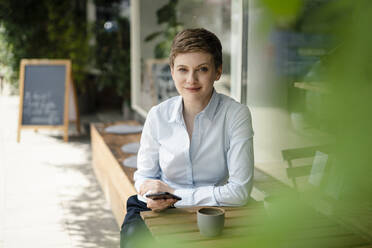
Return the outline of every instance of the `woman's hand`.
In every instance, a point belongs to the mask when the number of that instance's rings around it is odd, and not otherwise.
[[[147,207],[151,209],[156,212],[159,212],[165,209],[166,209],[171,206],[178,201],[175,199],[161,199],[157,200],[147,199]]]
[[[150,191],[151,191],[151,193],[165,192],[174,193],[174,189],[170,187],[165,183],[160,180],[157,180],[149,179],[145,181],[144,182],[140,187],[139,194],[143,196],[145,194]]]
[[[145,194],[151,191],[151,193],[165,192],[174,193],[174,189],[170,187],[165,183],[160,180],[147,179],[141,186],[140,189],[139,194],[143,196]],[[151,209],[156,212],[159,212],[169,207],[178,201],[175,199],[165,199],[153,200],[148,198],[147,201],[147,207]]]

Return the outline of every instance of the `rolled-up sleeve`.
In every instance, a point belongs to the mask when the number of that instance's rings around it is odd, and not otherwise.
[[[156,112],[153,107],[149,112],[144,125],[141,137],[140,144],[140,148],[138,152],[137,163],[137,169],[134,175],[135,187],[138,192],[143,182],[148,179],[160,179],[159,154],[159,144],[157,140],[157,133],[156,135],[157,125],[155,116]]]

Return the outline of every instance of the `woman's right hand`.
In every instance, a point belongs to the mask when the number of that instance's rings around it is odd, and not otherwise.
[[[159,212],[170,207],[171,206],[178,201],[175,199],[161,199],[157,200],[147,199],[147,207],[151,209],[156,212]]]
[[[174,193],[174,189],[170,187],[165,183],[163,181],[159,180],[147,179],[140,187],[140,189],[139,194],[143,196],[145,194],[149,192],[154,193],[165,192]],[[156,212],[159,212],[171,206],[178,201],[174,199],[161,199],[157,200],[147,199],[147,207],[151,209]]]
[[[162,181],[161,180],[147,179],[140,187],[139,194],[143,196],[147,193],[151,191],[151,193],[165,192],[174,193],[174,189]]]

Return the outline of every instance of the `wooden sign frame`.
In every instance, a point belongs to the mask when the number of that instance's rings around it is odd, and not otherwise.
[[[33,129],[36,131],[39,129],[45,129],[60,130],[64,132],[63,138],[66,143],[68,140],[69,114],[69,107],[75,108],[75,116],[74,120],[78,133],[80,133],[80,120],[77,102],[76,91],[72,80],[71,65],[71,61],[66,59],[59,59],[55,60],[47,59],[22,59],[20,65],[20,76],[19,81],[20,93],[19,116],[18,122],[17,139],[18,144],[20,141],[21,129]],[[22,125],[23,111],[24,92],[25,72],[25,67],[29,65],[62,65],[66,66],[65,77],[64,109],[63,118],[63,125]],[[70,94],[72,94],[72,98],[74,102],[73,106],[70,106]]]

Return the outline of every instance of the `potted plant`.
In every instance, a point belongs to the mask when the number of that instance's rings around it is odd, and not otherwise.
[[[151,90],[153,88],[153,104],[156,104],[164,100],[177,94],[172,78],[167,58],[169,54],[173,40],[177,33],[183,29],[183,24],[177,20],[177,12],[176,8],[179,0],[170,0],[167,4],[163,6],[156,11],[157,21],[159,25],[165,24],[164,29],[152,33],[145,38],[145,42],[149,42],[160,38],[160,41],[154,46],[154,55],[155,59],[147,59],[145,62],[145,79],[149,82]]]
[[[159,59],[168,57],[171,46],[173,39],[177,33],[183,29],[183,24],[177,21],[177,12],[176,8],[179,0],[170,0],[167,4],[163,6],[156,11],[157,18],[157,22],[159,25],[166,24],[165,29],[152,33],[145,38],[145,42],[152,41],[162,35],[162,40],[155,46],[154,51],[154,56]]]

